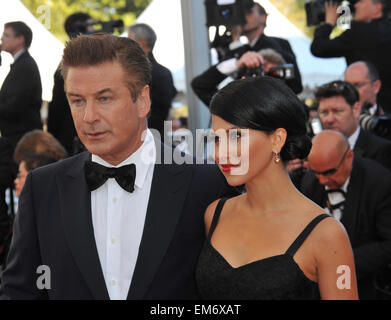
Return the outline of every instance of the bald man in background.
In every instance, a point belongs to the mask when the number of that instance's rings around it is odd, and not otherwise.
[[[308,157],[309,164],[311,170],[303,176],[301,190],[305,195],[324,208],[344,225],[349,236],[353,248],[357,275],[359,295],[360,299],[376,299],[376,294],[373,284],[375,276],[385,268],[391,261],[391,172],[373,160],[355,157],[346,138],[340,132],[326,130],[314,137],[311,151]]]

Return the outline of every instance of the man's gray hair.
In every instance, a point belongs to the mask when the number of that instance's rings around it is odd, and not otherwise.
[[[127,31],[132,33],[133,34],[136,41],[142,38],[145,39],[147,45],[150,50],[152,51],[154,47],[156,40],[157,39],[156,34],[152,28],[148,25],[143,23],[140,23],[129,26],[127,29]]]

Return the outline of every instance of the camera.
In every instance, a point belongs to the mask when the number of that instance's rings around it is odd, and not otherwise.
[[[379,136],[389,139],[391,139],[391,118],[385,116],[381,116],[371,115],[368,109],[372,105],[369,103],[364,103],[362,108],[362,112],[359,117],[359,123],[361,127],[365,130],[370,131],[374,133]]]
[[[268,76],[284,80],[294,79],[294,65],[292,64],[282,64],[284,65],[279,65],[275,67],[270,68],[269,71],[266,72],[262,66],[262,65],[256,68],[245,68],[241,70],[238,74],[236,78],[239,79],[246,77],[244,78],[263,76]]]
[[[94,20],[81,21],[77,22],[74,26],[76,30],[80,30],[77,33],[91,34],[100,32],[112,34],[117,29],[121,30],[124,26],[124,25],[123,21],[119,19],[120,20],[112,20],[108,21]],[[90,27],[94,27],[96,26],[100,26],[100,29],[95,29],[91,31],[86,32],[82,32],[82,30],[88,29]]]
[[[205,0],[207,24],[208,27],[212,26],[216,26],[223,25],[227,27],[238,25],[243,25],[246,23],[245,14],[250,11],[254,4],[253,0]]]
[[[310,0],[305,3],[305,7],[306,15],[307,26],[316,26],[325,21],[325,3],[328,2],[332,2],[337,4],[341,4],[345,2],[349,3],[350,11],[351,12],[352,12],[354,7],[353,8],[354,3],[358,0],[343,1],[345,0]]]

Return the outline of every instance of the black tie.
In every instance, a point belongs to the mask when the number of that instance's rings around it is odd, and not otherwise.
[[[121,187],[125,190],[129,192],[134,192],[134,185],[136,174],[136,168],[135,164],[131,164],[119,167],[120,168],[111,168],[103,166],[97,163],[91,161],[87,161],[84,168],[86,181],[90,191],[92,191],[100,187],[106,182],[108,178],[114,178]]]

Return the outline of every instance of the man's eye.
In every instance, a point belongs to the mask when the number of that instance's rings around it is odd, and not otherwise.
[[[76,99],[72,101],[72,104],[77,105],[78,105],[82,104],[83,100],[81,99]]]
[[[110,99],[110,97],[100,97],[99,100],[101,102],[108,102]]]

